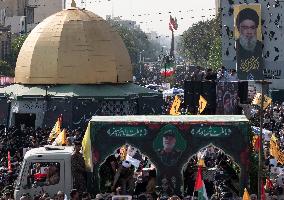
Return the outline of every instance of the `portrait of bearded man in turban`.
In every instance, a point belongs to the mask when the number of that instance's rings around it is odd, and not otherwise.
[[[258,28],[261,24],[260,23],[260,18],[258,14],[255,9],[249,8],[245,8],[240,10],[235,20],[235,25],[237,28],[238,33],[239,31],[239,36],[236,40],[236,44],[237,60],[238,71],[241,72],[241,77],[238,78],[245,80],[250,79],[254,79],[254,80],[262,78],[263,60],[262,55],[262,42],[258,40],[257,35]]]

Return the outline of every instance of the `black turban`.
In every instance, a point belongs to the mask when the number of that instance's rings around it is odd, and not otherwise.
[[[238,15],[236,20],[236,24],[239,30],[240,24],[241,22],[248,19],[254,21],[256,25],[257,28],[259,24],[259,17],[256,11],[250,8],[246,8],[242,10],[241,10]]]

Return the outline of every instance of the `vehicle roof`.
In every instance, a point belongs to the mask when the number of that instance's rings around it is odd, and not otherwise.
[[[202,123],[211,122],[248,122],[248,119],[243,115],[181,115],[177,116],[167,115],[129,115],[127,116],[93,116],[91,120],[91,122],[149,122],[147,123],[154,122],[196,122],[204,122]]]
[[[55,155],[53,154],[62,155],[71,155],[73,151],[74,147],[70,146],[55,146],[47,145],[47,146],[36,148],[34,148],[26,152],[25,156],[25,160],[28,157],[39,155]]]

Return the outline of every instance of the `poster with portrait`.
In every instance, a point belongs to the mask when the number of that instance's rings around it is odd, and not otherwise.
[[[248,83],[248,99],[250,103],[254,98],[257,92],[257,90],[255,84],[256,83]]]
[[[263,76],[263,72],[264,64],[262,54],[262,45],[261,22],[261,4],[242,4],[234,6],[234,29],[236,44],[235,42],[236,52],[237,66],[238,78],[241,80],[262,80]]]
[[[181,133],[179,131],[175,126],[168,124],[162,128],[153,142],[153,148],[157,154],[163,164],[167,166],[174,166],[178,161],[182,153],[186,148],[187,144]]]
[[[217,107],[216,110],[216,114],[223,115],[231,115],[238,114],[238,82],[218,82],[216,88],[216,103]]]

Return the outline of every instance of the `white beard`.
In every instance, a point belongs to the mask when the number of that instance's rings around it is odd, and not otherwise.
[[[255,37],[253,37],[249,39],[241,35],[240,36],[239,38],[240,44],[245,50],[253,52],[251,51],[254,51],[255,48],[257,43],[257,38]]]

